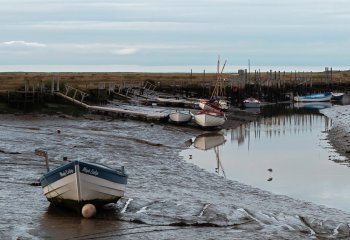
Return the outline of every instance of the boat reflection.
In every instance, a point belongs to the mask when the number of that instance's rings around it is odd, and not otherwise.
[[[332,103],[330,102],[295,102],[293,107],[300,108],[317,109],[323,109],[332,107]]]
[[[201,150],[208,150],[221,145],[225,143],[225,139],[224,135],[218,132],[212,132],[208,133],[202,134],[196,137],[193,144],[194,144],[194,147]]]
[[[220,174],[221,171],[223,175],[226,179],[226,176],[222,163],[220,159],[220,148],[218,148],[226,142],[225,138],[223,134],[219,132],[210,132],[212,133],[208,133],[202,134],[196,137],[193,144],[195,148],[202,150],[207,150],[214,149],[217,165],[215,169],[215,172],[219,174]]]
[[[350,92],[346,92],[348,93],[344,94],[341,100],[341,104],[344,105],[350,105]]]
[[[257,108],[245,108],[244,110],[247,112],[254,114],[260,114],[261,112],[261,108],[259,107],[255,107]]]

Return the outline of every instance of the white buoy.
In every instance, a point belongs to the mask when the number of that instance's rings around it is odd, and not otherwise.
[[[93,217],[96,213],[96,207],[92,204],[85,204],[82,209],[82,213],[83,217],[88,218],[89,218]]]

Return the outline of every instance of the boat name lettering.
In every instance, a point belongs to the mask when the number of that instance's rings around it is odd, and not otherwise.
[[[96,170],[94,169],[89,169],[86,167],[84,167],[81,171],[90,175],[96,176],[100,173]]]
[[[60,172],[59,173],[60,177],[64,177],[74,173],[74,170],[72,169],[65,169],[64,171]]]

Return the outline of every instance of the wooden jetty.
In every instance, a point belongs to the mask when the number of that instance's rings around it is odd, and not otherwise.
[[[66,90],[65,94],[61,92],[54,92],[54,94],[67,100],[75,104],[92,112],[100,113],[114,116],[123,117],[128,117],[136,119],[140,119],[148,121],[155,121],[160,122],[167,121],[169,113],[155,112],[147,112],[135,111],[113,107],[106,107],[89,105],[83,102],[84,98],[89,94],[82,92],[82,91],[66,85]],[[73,92],[73,96],[69,96],[70,93]]]

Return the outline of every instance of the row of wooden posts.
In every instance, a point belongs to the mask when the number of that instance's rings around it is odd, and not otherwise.
[[[246,70],[239,70],[238,74],[224,75],[227,77],[222,79],[222,85],[225,96],[231,98],[236,94],[236,102],[246,97],[251,96],[259,98],[263,98],[268,101],[278,101],[286,95],[311,93],[318,91],[330,91],[335,89],[339,91],[348,90],[349,86],[340,82],[333,82],[333,72],[332,68],[326,68],[324,74],[324,82],[322,83],[313,81],[313,73],[297,72],[293,72],[269,71],[263,74],[259,69],[251,73]],[[162,91],[167,91],[172,94],[185,93],[188,97],[192,93],[196,93],[196,97],[210,97],[215,81],[205,81],[205,70],[203,73],[203,81],[198,81],[195,83],[191,81],[184,81],[152,82],[148,81],[120,82],[100,82],[94,85],[97,98],[105,98],[111,94],[122,95],[126,97],[134,95],[148,95],[148,97],[154,96],[155,90]],[[24,85],[24,91],[7,92],[7,98],[9,102],[26,103],[31,103],[40,102],[44,94],[62,91],[72,91],[68,88],[62,88],[63,83],[59,77],[54,77],[48,87],[42,80],[38,81],[33,81],[25,80]],[[80,94],[82,101],[88,96],[77,91],[73,95]],[[238,92],[232,93],[233,87],[237,87]],[[190,77],[192,79],[192,72]]]

